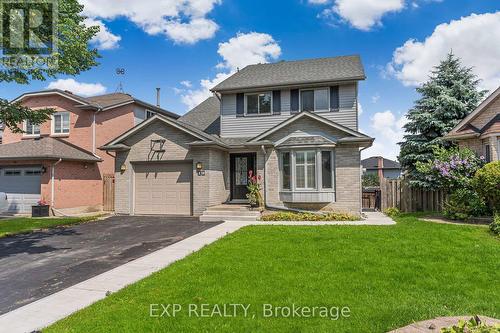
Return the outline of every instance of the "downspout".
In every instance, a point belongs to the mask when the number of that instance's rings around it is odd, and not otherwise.
[[[55,168],[62,160],[60,157],[59,160],[52,165],[51,170],[51,206],[53,209],[55,200],[54,201],[55,193]]]
[[[95,111],[94,113],[93,111],[92,129],[92,152],[95,156],[96,150],[96,112],[98,112],[99,111]]]
[[[264,189],[264,207],[267,207],[267,185],[266,187],[267,181],[266,183],[267,178],[266,171],[266,167],[267,153],[265,149],[264,145],[261,145],[261,149],[264,155],[264,171],[263,169],[264,175],[263,185]]]

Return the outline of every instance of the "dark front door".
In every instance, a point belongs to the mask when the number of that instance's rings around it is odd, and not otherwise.
[[[246,199],[249,171],[252,171],[255,175],[256,165],[256,153],[251,153],[249,154],[231,154],[230,157],[231,190],[231,200]]]

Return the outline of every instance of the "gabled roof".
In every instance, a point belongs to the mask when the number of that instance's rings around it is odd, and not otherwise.
[[[368,169],[378,169],[378,162],[379,158],[382,158],[379,156],[372,156],[361,161],[363,168]],[[401,169],[401,168],[400,164],[396,161],[391,160],[386,158],[383,158],[383,169]]]
[[[334,122],[330,120],[313,113],[306,111],[302,111],[291,117],[274,127],[264,132],[248,141],[253,142],[258,141],[264,138],[286,126],[304,117],[308,117],[318,121],[326,125],[331,127],[342,131],[348,134],[361,141],[365,140],[368,141],[374,139],[364,134]]]
[[[203,131],[209,134],[220,135],[220,102],[218,98],[214,96],[208,98],[200,104],[178,119],[179,121],[193,126],[198,128]]]
[[[132,128],[103,146],[99,149],[108,150],[121,150],[124,148],[123,145],[119,146],[122,142],[153,122],[160,121],[164,123],[174,127],[191,135],[199,140],[203,142],[213,143],[217,145],[226,146],[218,138],[212,135],[208,134],[197,128],[193,126],[168,117],[163,116],[159,115],[155,115],[147,120]]]
[[[304,146],[318,146],[331,145],[335,146],[335,142],[322,136],[306,136],[304,137],[291,137],[287,138],[284,142],[278,144],[277,146],[280,147]]]
[[[69,143],[61,139],[49,137],[39,137],[41,138],[27,140],[23,140],[13,143],[0,145],[0,160],[57,160],[61,159],[65,161],[99,162],[102,160],[90,152]]]
[[[57,89],[49,89],[47,90],[37,91],[25,93],[16,98],[11,102],[17,102],[27,97],[53,95],[55,94],[67,98],[76,102],[79,107],[86,109],[105,111],[121,106],[133,103],[140,105],[148,109],[176,119],[180,117],[179,115],[135,98],[129,94],[121,93],[113,93],[89,97],[83,97],[68,91]]]
[[[445,138],[450,138],[458,137],[466,135],[467,136],[479,136],[483,129],[479,129],[479,132],[475,133],[469,132],[464,133],[462,130],[469,129],[474,130],[473,126],[470,123],[476,118],[490,105],[498,98],[500,97],[500,87],[499,87],[491,94],[471,113],[466,117],[459,122],[449,133],[445,135]],[[467,125],[470,125],[468,128]]]
[[[363,80],[366,78],[360,57],[356,55],[344,56],[304,60],[294,61],[283,61],[275,63],[250,65],[240,70],[210,90],[215,92],[266,87],[272,87],[289,86],[307,84],[359,80]]]

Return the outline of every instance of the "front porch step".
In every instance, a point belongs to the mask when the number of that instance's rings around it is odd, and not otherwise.
[[[236,216],[255,217],[260,217],[260,212],[258,211],[249,211],[241,210],[237,211],[223,210],[207,210],[202,214],[205,215],[226,216],[231,216],[238,215]]]
[[[207,208],[200,217],[200,221],[204,222],[223,221],[231,221],[252,222],[256,221],[260,216],[261,214],[259,210],[253,210],[249,205],[241,204],[220,204],[222,205],[212,206]]]
[[[247,216],[234,216],[226,215],[222,216],[214,215],[203,215],[198,219],[202,222],[207,222],[228,221],[249,222],[253,222],[257,221],[257,217]]]

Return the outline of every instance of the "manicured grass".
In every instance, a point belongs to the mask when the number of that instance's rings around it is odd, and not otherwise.
[[[500,318],[500,241],[484,227],[438,224],[420,221],[414,216],[397,217],[398,225],[392,226],[252,226],[240,230],[159,272],[45,329],[43,333],[66,332],[326,332],[384,332],[417,321],[440,316],[477,314]],[[337,320],[322,318],[264,318],[262,308],[264,303],[280,306],[326,306],[349,307],[351,317]],[[230,304],[237,303],[251,304],[250,313],[256,317],[219,318],[189,318],[187,308],[190,303]],[[181,303],[184,309],[174,317],[150,318],[150,303]]]
[[[12,235],[23,233],[31,232],[37,230],[50,228],[60,226],[66,226],[85,222],[92,221],[98,218],[98,216],[94,216],[90,217],[66,218],[26,218],[22,217],[18,218],[0,219],[0,238]]]

